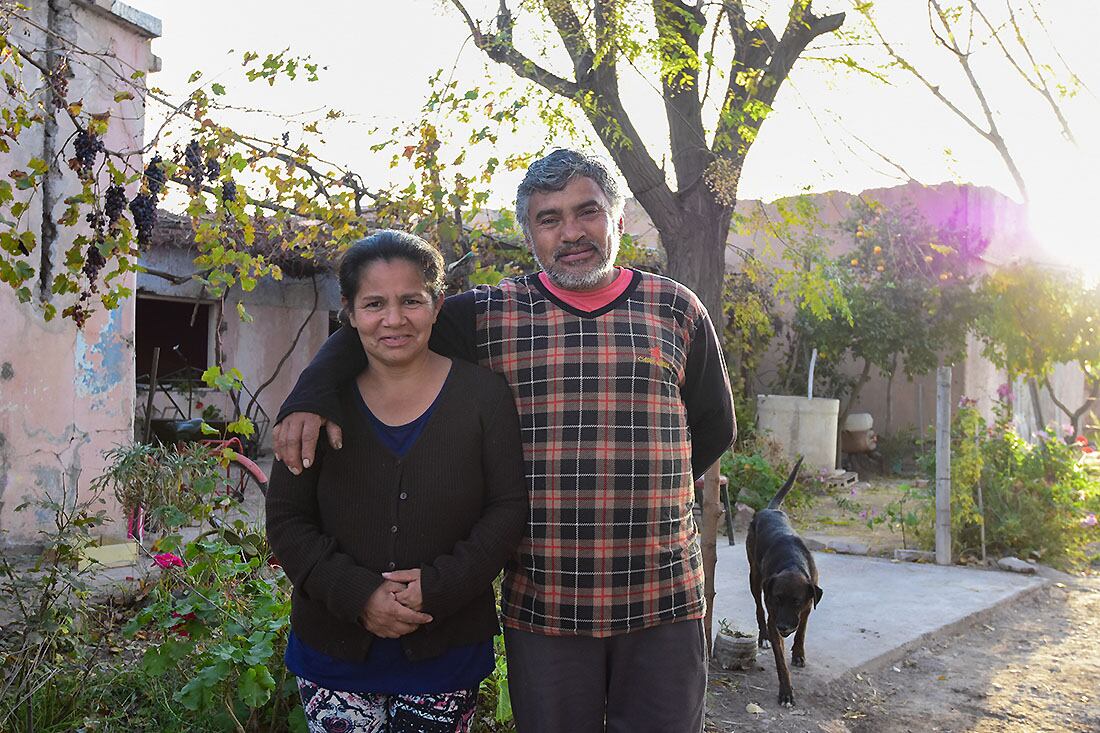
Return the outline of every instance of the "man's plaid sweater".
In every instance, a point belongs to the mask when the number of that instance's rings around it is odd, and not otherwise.
[[[693,482],[731,444],[735,429],[728,377],[711,321],[695,294],[670,279],[636,271],[628,290],[606,307],[590,313],[575,310],[545,290],[534,274],[502,282],[498,287],[481,287],[448,299],[432,334],[432,349],[442,354],[475,361],[504,375],[512,388],[520,417],[531,511],[525,536],[504,577],[502,609],[507,626],[544,634],[604,636],[703,616],[702,571],[695,524],[692,516]],[[341,421],[333,387],[365,364],[356,332],[344,328],[330,339],[302,377],[279,414],[307,410]]]

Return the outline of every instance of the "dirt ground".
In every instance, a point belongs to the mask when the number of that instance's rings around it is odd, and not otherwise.
[[[861,480],[850,486],[830,489],[827,494],[817,496],[812,506],[797,513],[793,519],[801,532],[816,535],[836,536],[866,544],[870,555],[881,556],[892,556],[893,550],[907,546],[911,548],[916,547],[913,537],[907,536],[898,528],[892,529],[884,522],[867,527],[867,517],[881,517],[889,504],[894,504],[903,498],[906,486],[912,486],[917,479],[886,478],[860,475]],[[850,506],[859,506],[866,516],[852,510]],[[837,499],[849,502],[849,506],[843,506]]]
[[[798,670],[794,670],[795,708],[786,711],[776,703],[777,683],[773,671],[735,672],[712,671],[708,702],[707,732],[743,731],[777,733],[923,733],[927,731],[985,733],[1050,731],[1080,733],[1100,731],[1100,577],[1070,579],[1043,588],[1017,601],[1008,603],[968,629],[921,648],[880,669],[851,675],[818,690],[799,689]],[[749,706],[759,706],[759,712],[746,711]]]

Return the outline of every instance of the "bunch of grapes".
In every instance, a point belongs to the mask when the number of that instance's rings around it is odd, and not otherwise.
[[[206,176],[208,180],[213,181],[220,177],[221,169],[220,163],[216,160],[211,158],[206,161]]]
[[[98,154],[105,149],[100,139],[87,130],[79,130],[74,139],[74,157],[68,162],[71,168],[83,177],[90,175],[92,167]]]
[[[203,161],[200,147],[198,142],[193,139],[186,146],[184,152],[184,163],[187,169],[188,188],[192,195],[196,194],[200,191],[203,178]]]
[[[97,292],[98,288],[98,280],[100,272],[106,264],[106,259],[101,252],[98,246],[98,242],[94,241],[89,246],[86,252],[82,271],[88,281],[90,292]],[[81,298],[81,300],[86,300],[86,298]]]
[[[92,228],[97,232],[101,232],[105,221],[103,214],[97,209],[92,209],[85,217],[85,219]]]
[[[127,205],[127,200],[124,188],[120,185],[115,184],[108,187],[105,193],[104,200],[103,213],[109,223],[110,227],[114,228]]]
[[[140,193],[131,200],[129,207],[135,224],[137,241],[140,246],[148,246],[151,242],[152,233],[157,221],[157,205],[156,198],[150,194]]]
[[[82,292],[78,303],[69,306],[62,311],[62,317],[71,318],[79,329],[82,329],[91,315],[91,310],[83,303],[90,299],[90,295],[87,291]]]
[[[234,181],[230,180],[226,180],[223,184],[222,189],[222,200],[228,202],[232,202],[237,200],[237,187]]]
[[[154,198],[158,196],[166,181],[166,174],[163,168],[161,156],[158,154],[152,158],[145,170],[144,175],[148,189]]]

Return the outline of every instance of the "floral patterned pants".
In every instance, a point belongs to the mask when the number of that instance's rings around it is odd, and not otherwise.
[[[361,694],[326,689],[298,677],[298,685],[310,733],[467,733],[473,718],[477,701],[477,688],[446,693],[414,695]]]

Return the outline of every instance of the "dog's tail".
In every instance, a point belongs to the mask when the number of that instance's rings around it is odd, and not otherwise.
[[[803,458],[799,457],[786,481],[775,496],[769,503],[767,508],[772,510],[777,509],[781,506],[783,500],[793,486],[803,460]]]

